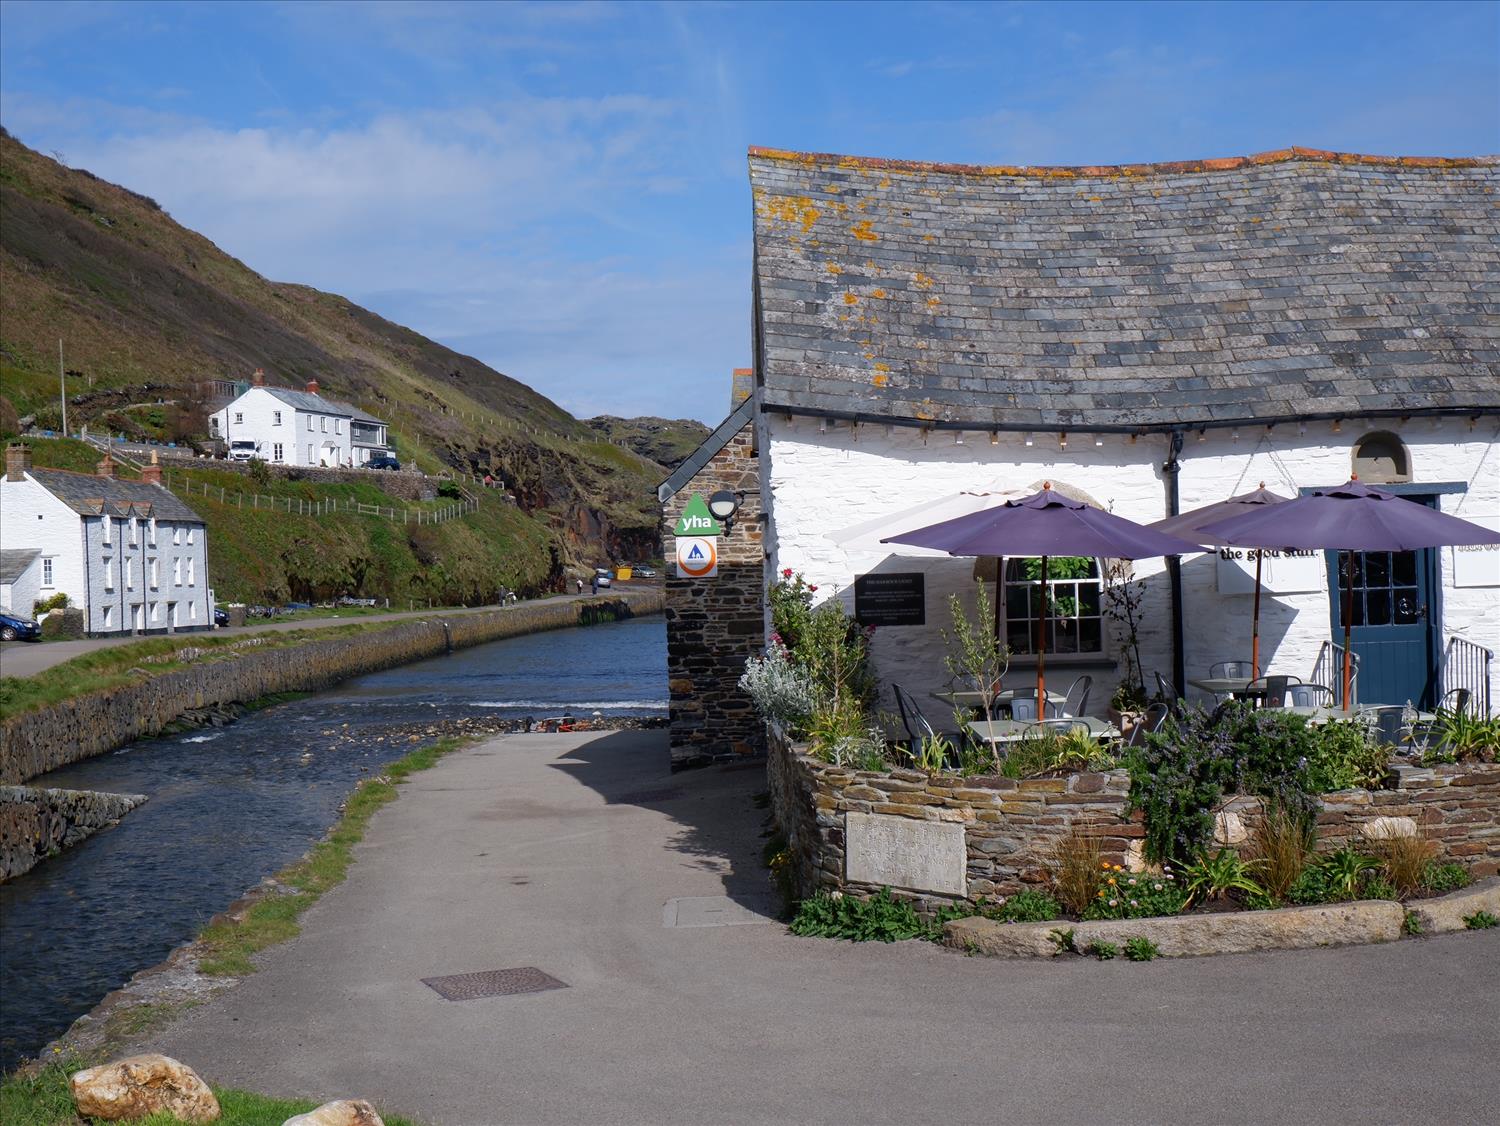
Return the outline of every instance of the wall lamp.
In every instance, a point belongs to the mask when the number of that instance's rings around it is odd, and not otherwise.
[[[721,523],[726,537],[731,534],[734,518],[745,494],[727,490],[721,490],[712,494],[708,503],[709,510],[714,519]]]

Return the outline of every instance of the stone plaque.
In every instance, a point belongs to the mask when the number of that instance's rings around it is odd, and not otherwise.
[[[846,879],[851,882],[961,896],[967,894],[966,864],[967,858],[963,826],[957,823],[928,821],[888,815],[848,812],[846,816]]]
[[[858,575],[855,579],[855,618],[863,625],[886,626],[925,625],[925,575],[920,572],[903,573],[877,573]]]
[[[1500,545],[1471,545],[1451,548],[1453,583],[1454,587],[1489,587],[1500,586]],[[1500,519],[1486,515],[1466,515],[1465,518],[1492,531],[1500,531]]]

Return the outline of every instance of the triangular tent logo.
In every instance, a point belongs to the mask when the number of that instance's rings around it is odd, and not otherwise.
[[[688,536],[717,536],[722,534],[721,527],[711,514],[706,503],[700,494],[694,494],[686,504],[676,525],[674,534],[681,537]]]

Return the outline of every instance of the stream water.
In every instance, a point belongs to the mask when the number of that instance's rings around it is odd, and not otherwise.
[[[149,800],[119,823],[0,887],[0,1072],[36,1051],[138,970],[157,963],[243,892],[302,855],[336,819],[339,806],[359,780],[414,748],[407,733],[414,724],[474,716],[665,716],[667,696],[664,619],[653,617],[508,639],[350,681],[331,691],[247,715],[228,727],[146,740],[34,779],[32,785],[146,794]]]

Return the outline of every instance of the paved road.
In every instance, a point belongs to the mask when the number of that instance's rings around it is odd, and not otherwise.
[[[0,642],[0,675],[19,677],[31,676],[84,653],[142,640],[139,636],[126,635],[116,637],[44,642]],[[462,609],[420,610],[349,617],[306,618],[291,620],[259,620],[241,627],[231,627],[214,631],[219,636],[271,631],[287,631],[333,625],[381,622],[441,614],[446,617],[500,608],[496,606]],[[576,595],[560,595],[516,605],[528,605],[572,599]]]
[[[400,800],[377,815],[348,880],[307,913],[301,938],[265,954],[261,972],[152,1039],[151,1046],[183,1059],[212,1079],[286,1096],[363,1096],[432,1124],[547,1123],[1266,1123],[1500,1122],[1500,1082],[1490,1053],[1500,1026],[1500,931],[1381,946],[1138,964],[1072,959],[1051,964],[974,959],[923,943],[854,945],[793,937],[773,923],[716,927],[664,927],[664,904],[676,897],[725,896],[754,907],[765,885],[757,860],[764,814],[751,801],[765,783],[759,770],[717,768],[670,777],[662,732],[503,736],[449,758],[405,786]],[[442,999],[419,980],[429,976],[534,965],[568,983],[568,989],[457,1002]]]

